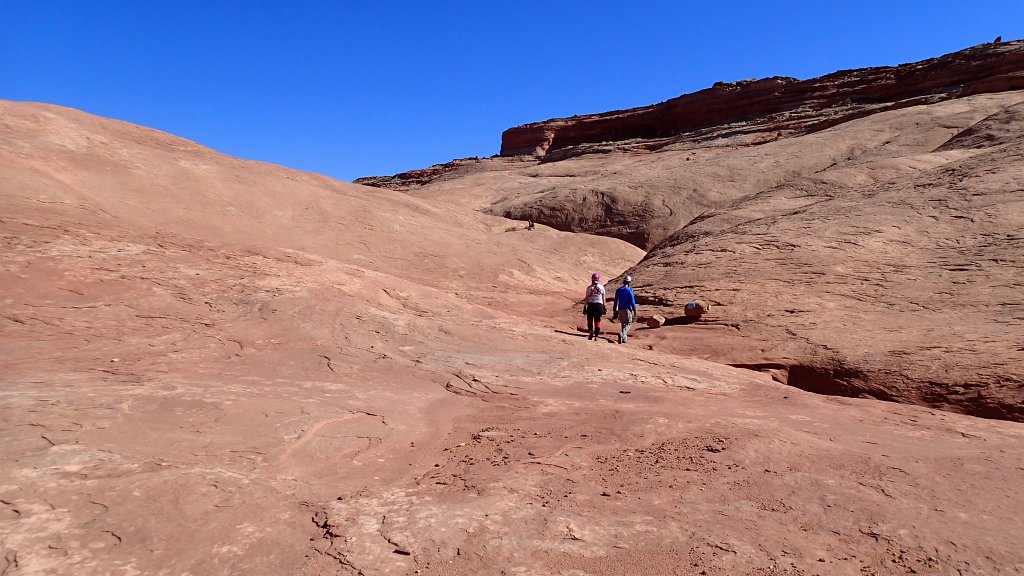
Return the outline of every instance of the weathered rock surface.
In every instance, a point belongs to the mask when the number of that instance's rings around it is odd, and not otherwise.
[[[203,574],[297,575],[530,573],[535,574],[1011,574],[1024,570],[1024,511],[1019,497],[1024,438],[1022,425],[876,401],[818,396],[784,386],[761,374],[691,358],[726,339],[695,338],[698,331],[732,334],[728,320],[634,332],[627,347],[588,341],[570,329],[584,280],[596,269],[610,276],[642,259],[643,251],[613,239],[521,227],[470,209],[352,185],[260,163],[236,160],[166,134],[55,107],[0,102],[0,499],[0,573],[16,575]],[[964,159],[991,151],[955,149]]]
[[[357,178],[353,183],[362,185],[397,190],[405,190],[444,178],[450,174],[457,175],[473,169],[482,163],[481,158],[466,158],[464,159],[457,159],[447,163],[436,165],[423,169],[409,171],[391,176],[376,176]]]
[[[651,251],[645,261],[631,270],[646,306],[681,324],[686,302],[699,297],[716,306],[702,321],[731,329],[732,334],[685,329],[711,339],[695,346],[709,359],[765,370],[780,380],[815,391],[921,403],[990,417],[1024,419],[1021,301],[1021,196],[1019,140],[1024,91],[1013,90],[1024,73],[1024,41],[981,46],[917,64],[841,72],[802,82],[775,79],[720,86],[648,108],[529,125],[531,130],[565,130],[537,161],[524,157],[487,159],[407,191],[424,200],[468,205],[487,212],[621,238]],[[642,118],[658,118],[671,126],[672,135],[644,133]],[[671,125],[671,113],[684,124]]]
[[[731,124],[739,131],[763,131],[768,128],[805,134],[878,112],[940,101],[974,94],[1024,89],[1024,42],[1019,42],[983,44],[940,57],[909,64],[840,71],[822,77],[801,81],[794,78],[776,77],[730,83],[720,82],[710,88],[675,98],[659,104],[633,109],[544,121],[508,129],[502,135],[501,156],[530,155],[543,156],[572,147],[636,139],[651,141],[647,146],[655,149],[668,143],[664,139],[708,129],[719,131]]]
[[[988,417],[1024,420],[1024,214],[1024,96],[1017,103],[987,116],[927,153],[896,158],[858,159],[842,162],[816,176],[795,180],[709,211],[659,245],[631,271],[641,297],[678,317],[694,293],[714,300],[716,315],[738,323],[742,337],[761,350],[759,357],[731,361],[769,367],[782,380],[809,390],[846,395],[868,394],[874,397],[939,406]],[[895,112],[856,122],[863,131],[887,130],[899,121]]]
[[[743,196],[828,169],[833,165],[856,156],[898,155],[915,153],[905,147],[897,151],[887,140],[859,142],[841,139],[815,139],[816,148],[800,137],[885,111],[931,109],[929,105],[979,94],[991,94],[1024,89],[1024,41],[982,45],[930,60],[899,66],[842,71],[805,81],[777,78],[721,84],[649,107],[546,121],[510,129],[503,136],[502,154],[511,158],[469,159],[387,177],[359,179],[363,183],[400,190],[430,198],[450,198],[508,218],[536,221],[563,230],[613,236],[648,250],[706,210]],[[917,132],[930,141],[945,138],[980,118],[938,117],[918,119]],[[983,104],[977,111],[987,116]],[[931,152],[925,145],[916,151]]]

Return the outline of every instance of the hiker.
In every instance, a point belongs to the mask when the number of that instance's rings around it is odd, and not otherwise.
[[[528,222],[527,230],[531,230],[530,231],[534,230],[535,226],[534,222],[531,218]]]
[[[587,286],[585,304],[583,312],[587,319],[588,335],[588,340],[597,340],[600,334],[601,324],[601,318],[606,313],[605,300],[606,294],[604,286],[600,282],[600,273],[593,273],[591,279],[591,285]]]
[[[621,325],[618,338],[618,344],[625,344],[627,340],[629,330],[635,318],[636,310],[635,296],[631,286],[632,278],[628,275],[623,278],[623,285],[617,289],[614,298],[612,316],[617,317]]]

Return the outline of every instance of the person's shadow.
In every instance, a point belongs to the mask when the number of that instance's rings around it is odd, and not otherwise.
[[[581,337],[588,334],[585,332],[577,331],[571,332],[566,330],[556,329],[555,328],[554,332],[560,334]],[[606,334],[603,331],[599,338],[608,342],[612,342],[611,337]],[[617,336],[617,330],[613,335]]]

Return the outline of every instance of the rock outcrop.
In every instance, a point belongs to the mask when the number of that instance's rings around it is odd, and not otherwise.
[[[357,178],[353,183],[367,186],[397,190],[405,190],[444,178],[447,174],[467,171],[480,162],[480,158],[467,158],[463,159],[457,159],[447,163],[435,165],[424,169],[413,170],[390,176],[376,176]]]
[[[765,366],[779,380],[816,392],[853,396],[860,395],[943,407],[986,417],[1024,420],[1024,198],[1024,96],[1020,102],[987,116],[926,154],[845,163],[815,176],[795,180],[710,210],[661,243],[628,272],[637,279],[637,292],[669,316],[683,316],[686,301],[696,293],[715,302],[715,313],[738,323],[737,337],[752,343],[758,358],[731,358],[731,362]]]
[[[526,155],[547,156],[557,151],[588,144],[641,140],[655,141],[650,146],[664,145],[662,141],[683,134],[737,124],[738,131],[773,130],[805,134],[880,111],[941,101],[975,94],[1024,89],[1024,42],[984,44],[940,57],[910,64],[843,71],[808,80],[780,77],[716,84],[710,88],[650,106],[619,111],[538,122],[508,129],[502,135],[501,156]]]
[[[994,94],[1024,89],[1024,40],[997,44],[985,44],[919,63],[838,72],[810,80],[779,78],[726,83],[649,107],[541,122],[509,129],[503,137],[502,154],[507,157],[457,161],[391,176],[359,179],[360,183],[399,190],[436,199],[448,197],[493,214],[541,223],[561,230],[613,236],[648,250],[704,211],[749,193],[774,187],[792,178],[811,175],[854,156],[879,153],[870,149],[886,142],[819,141],[821,147],[811,148],[791,140],[878,113],[919,107],[981,94]],[[944,119],[918,126],[920,130],[942,130]],[[953,129],[963,128],[958,119],[951,119]],[[775,151],[760,150],[771,145]]]
[[[726,84],[644,108],[530,124],[507,132],[503,153],[523,155],[486,159],[406,191],[414,196],[570,230],[618,237],[650,251],[646,260],[631,270],[645,304],[668,318],[668,332],[687,329],[692,347],[678,346],[679,352],[766,371],[778,380],[820,392],[914,402],[996,418],[1024,419],[1020,320],[1020,242],[1013,231],[1019,224],[1021,159],[1016,155],[1024,95],[1024,41],[982,45],[920,63],[840,72],[805,81],[781,78]],[[715,307],[701,322],[727,328],[725,332],[682,326],[687,300],[708,299]],[[839,227],[835,213],[852,224]]]

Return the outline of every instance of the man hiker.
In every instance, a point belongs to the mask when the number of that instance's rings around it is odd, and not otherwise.
[[[621,325],[617,343],[622,344],[626,343],[629,330],[634,320],[636,310],[635,295],[630,285],[632,281],[631,276],[626,275],[623,279],[623,285],[617,289],[614,298],[612,316],[617,317]]]
[[[606,311],[605,302],[606,294],[604,286],[600,284],[600,273],[594,273],[591,278],[592,282],[586,289],[586,293],[585,306],[583,312],[587,319],[588,335],[588,340],[597,340],[600,334],[601,320]]]

